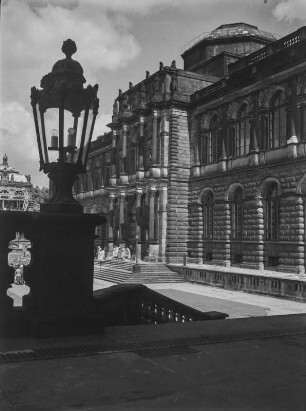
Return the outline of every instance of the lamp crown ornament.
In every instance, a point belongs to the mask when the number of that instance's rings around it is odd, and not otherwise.
[[[53,66],[51,72],[43,76],[41,83],[41,90],[31,87],[31,98],[40,159],[40,169],[47,173],[52,183],[51,197],[47,203],[43,205],[44,209],[59,211],[80,211],[81,207],[72,196],[72,187],[79,174],[86,172],[86,166],[96,117],[98,113],[99,101],[97,96],[98,85],[93,86],[88,85],[85,89],[83,85],[86,81],[81,64],[71,57],[77,50],[76,44],[71,38],[63,42],[62,48],[65,58],[57,61]],[[58,119],[54,120],[56,115]]]
[[[76,44],[73,40],[69,39],[67,39],[67,40],[63,42],[62,49],[61,48],[62,52],[67,56],[65,57],[71,59],[71,57],[75,52],[76,54],[77,49]]]

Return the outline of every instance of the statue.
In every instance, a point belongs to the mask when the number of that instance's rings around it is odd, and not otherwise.
[[[114,116],[118,115],[118,103],[116,99],[114,100],[113,109],[113,115],[116,115]]]
[[[129,110],[128,96],[125,94],[123,97],[122,103],[123,109],[123,111],[125,111]]]
[[[171,77],[169,74],[166,74],[164,78],[163,85],[163,91],[166,93],[170,93]]]
[[[139,96],[140,106],[142,109],[145,105],[146,97],[146,91],[144,83],[141,83],[140,93]]]
[[[6,154],[3,156],[3,164],[4,166],[8,166],[8,158]]]
[[[25,175],[26,178],[28,183],[32,182],[31,181],[31,176],[29,175]]]

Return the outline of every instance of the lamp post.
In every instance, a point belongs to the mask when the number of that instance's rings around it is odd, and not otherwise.
[[[74,199],[72,190],[74,182],[78,179],[78,174],[86,172],[86,165],[99,104],[97,96],[98,85],[82,87],[86,81],[80,64],[70,57],[76,52],[76,44],[69,39],[63,42],[62,50],[67,57],[55,63],[50,73],[44,76],[41,81],[41,89],[31,88],[31,97],[41,170],[49,176],[51,183],[51,195],[48,201],[41,205],[40,212],[33,219],[31,234],[33,257],[29,279],[31,293],[24,298],[24,305],[31,310],[31,318],[36,335],[71,333],[101,332],[103,328],[93,295],[94,244],[96,226],[106,221],[105,217],[83,213],[83,207]]]
[[[85,81],[81,64],[71,58],[77,49],[74,41],[70,39],[63,42],[62,50],[66,57],[54,64],[51,72],[43,77],[41,81],[41,91],[32,86],[31,97],[40,162],[40,170],[47,174],[51,181],[51,195],[48,201],[41,205],[41,211],[50,212],[83,212],[82,206],[73,198],[72,189],[74,183],[78,178],[78,174],[85,173],[88,155],[96,117],[98,113],[99,101],[97,97],[98,85],[83,87]]]

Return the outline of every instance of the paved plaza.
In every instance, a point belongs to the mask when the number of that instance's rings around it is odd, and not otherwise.
[[[179,324],[174,323],[150,325],[107,327],[103,335],[38,339],[28,338],[0,338],[0,355],[10,353],[18,359],[13,361],[2,361],[0,372],[1,389],[0,394],[0,411],[15,411],[140,410],[162,410],[253,411],[304,411],[306,407],[305,377],[306,373],[306,304],[281,299],[189,283],[166,284],[151,284],[147,286],[175,300],[203,311],[217,310],[229,313],[229,320],[203,321]],[[10,293],[20,302],[26,288],[14,285]],[[106,288],[115,284],[95,279],[94,289]],[[46,353],[46,357],[35,360],[25,359],[32,352]],[[59,356],[53,353],[65,350],[65,355]]]

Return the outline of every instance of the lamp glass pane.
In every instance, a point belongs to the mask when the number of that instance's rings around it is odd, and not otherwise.
[[[36,130],[36,133],[38,133],[37,138],[38,148],[40,157],[40,161],[43,161],[45,164],[45,159],[43,147],[43,141],[42,132],[41,121],[40,112],[37,105],[35,105],[34,107],[33,105],[33,110],[34,118],[36,119],[37,123],[38,130]]]
[[[66,162],[71,163],[76,163],[77,159],[77,155],[80,144],[80,132],[78,124],[79,120],[74,118],[71,112],[64,110],[64,144],[65,156]]]
[[[89,108],[87,126],[85,136],[83,153],[82,154],[82,164],[85,165],[86,158],[89,147],[90,141],[90,136],[93,120],[93,110]]]
[[[48,153],[49,159],[49,163],[57,162],[60,153],[56,149],[56,140],[57,142],[57,148],[59,143],[59,138],[56,139],[56,133],[58,137],[59,127],[58,108],[51,108],[46,111],[44,115],[45,124],[45,128],[47,144]]]

